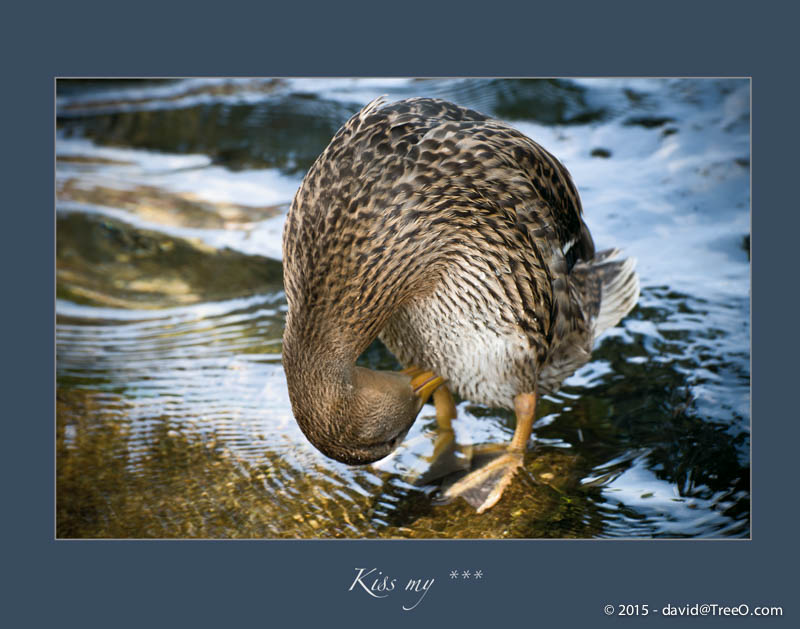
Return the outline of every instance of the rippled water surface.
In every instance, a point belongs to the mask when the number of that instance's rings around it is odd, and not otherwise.
[[[193,79],[164,81],[59,81],[57,93],[57,535],[68,537],[746,537],[750,534],[749,80],[630,80]],[[384,93],[391,100],[412,96],[439,96],[506,120],[551,150],[570,170],[582,196],[587,221],[599,249],[616,245],[637,259],[643,294],[634,312],[599,340],[592,361],[567,381],[559,394],[542,398],[524,469],[495,508],[479,516],[461,500],[445,506],[433,504],[438,487],[410,484],[410,474],[424,469],[433,447],[434,407],[425,406],[403,447],[375,466],[352,468],[326,459],[307,442],[292,418],[280,356],[286,308],[280,258],[281,227],[291,199],[306,170],[342,123],[369,100]],[[514,431],[514,415],[462,400],[454,427],[460,445],[506,442]],[[398,363],[377,341],[361,359],[361,364],[390,370]]]

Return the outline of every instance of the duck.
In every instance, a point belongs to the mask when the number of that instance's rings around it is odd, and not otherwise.
[[[538,397],[557,391],[564,380],[589,361],[597,337],[632,311],[640,294],[634,259],[619,259],[619,249],[596,252],[577,189],[567,169],[545,148],[503,121],[441,99],[415,97],[390,103],[382,96],[366,105],[344,124],[308,170],[289,207],[282,239],[284,284],[288,307],[283,338],[282,358],[293,416],[308,441],[326,456],[349,465],[366,465],[386,457],[401,444],[424,405],[432,399],[443,444],[451,441],[457,410],[453,393],[470,402],[513,411],[517,421],[512,440],[496,449],[496,454],[449,487],[441,499],[447,501],[462,497],[481,514],[496,504],[523,464],[532,432]],[[404,367],[401,371],[377,371],[356,365],[357,359],[378,337]]]

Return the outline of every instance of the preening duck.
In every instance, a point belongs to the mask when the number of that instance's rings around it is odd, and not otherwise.
[[[452,435],[450,422],[457,415],[451,391],[472,402],[514,410],[517,418],[516,432],[504,452],[448,489],[447,498],[464,497],[481,512],[495,504],[522,462],[532,429],[537,395],[557,390],[563,380],[588,361],[596,338],[628,313],[638,300],[639,284],[632,260],[616,260],[617,250],[597,253],[583,217],[579,194],[566,168],[544,148],[507,124],[440,99],[414,98],[388,104],[381,98],[369,103],[340,129],[306,175],[290,207],[283,234],[284,276],[288,310],[283,342],[283,362],[294,416],[309,441],[327,456],[349,464],[366,464],[385,457],[402,441],[425,402],[433,396],[442,433]],[[377,336],[407,369],[395,374],[356,367],[356,360]]]

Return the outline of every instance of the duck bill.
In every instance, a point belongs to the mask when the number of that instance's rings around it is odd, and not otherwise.
[[[414,393],[420,400],[424,405],[436,389],[445,382],[445,379],[437,375],[430,371],[425,371],[417,369],[413,374],[406,373],[412,377],[411,386]]]

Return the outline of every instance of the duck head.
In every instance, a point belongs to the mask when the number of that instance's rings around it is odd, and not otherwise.
[[[350,465],[367,464],[385,457],[401,443],[425,403],[433,392],[445,381],[431,372],[416,369],[403,373],[375,371],[355,366],[313,361],[300,367],[284,354],[284,361],[290,398],[294,415],[302,431],[313,445],[328,457]]]

